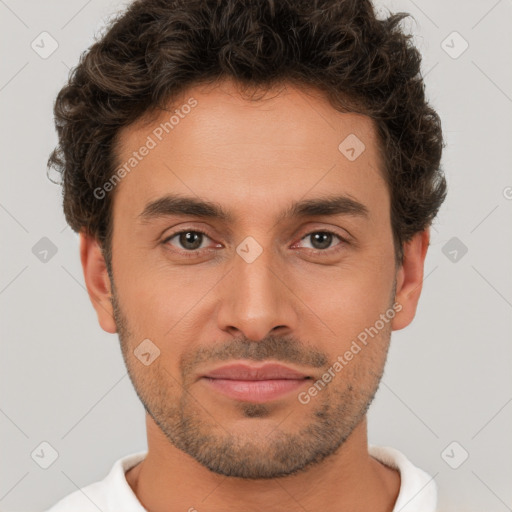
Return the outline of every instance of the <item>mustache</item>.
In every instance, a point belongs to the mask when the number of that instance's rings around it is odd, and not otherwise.
[[[295,338],[288,336],[280,336],[270,335],[259,341],[251,340],[245,337],[238,338],[217,344],[201,347],[192,354],[183,355],[180,361],[180,365],[183,374],[187,374],[197,366],[206,362],[223,361],[233,359],[242,359],[252,361],[262,361],[268,359],[315,368],[321,368],[326,366],[328,362],[327,355],[309,347]]]

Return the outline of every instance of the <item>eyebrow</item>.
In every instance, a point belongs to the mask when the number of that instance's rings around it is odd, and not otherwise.
[[[138,217],[143,224],[155,219],[176,215],[181,216],[189,216],[222,221],[230,223],[234,221],[234,216],[217,203],[187,196],[168,194],[148,203]],[[288,218],[295,218],[345,215],[369,219],[369,209],[362,203],[346,195],[339,195],[296,201],[277,217],[276,222],[280,222]]]

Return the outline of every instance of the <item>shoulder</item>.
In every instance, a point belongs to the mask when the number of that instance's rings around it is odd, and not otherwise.
[[[107,476],[102,480],[88,485],[79,489],[64,497],[45,512],[98,512],[98,510],[105,512],[119,510],[119,506],[124,510],[138,512],[144,510],[134,494],[125,477],[125,472],[139,462],[146,456],[147,452],[137,452],[116,460]]]
[[[80,489],[64,497],[49,509],[45,512],[70,512],[74,511],[87,512],[98,512],[98,510],[106,510],[105,501],[108,491],[103,484],[103,482],[96,482]]]
[[[369,451],[370,455],[382,463],[398,471],[401,479],[399,495],[395,504],[394,510],[404,512],[435,512],[437,508],[437,487],[433,477],[413,464],[402,452],[390,447],[370,446]]]

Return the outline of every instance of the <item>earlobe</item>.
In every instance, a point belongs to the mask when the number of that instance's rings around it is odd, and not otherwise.
[[[399,330],[404,328],[410,324],[414,318],[422,289],[424,270],[424,263],[430,239],[430,229],[428,228],[423,231],[418,233],[408,242],[404,244],[404,257],[403,262],[397,273],[396,280],[396,287],[395,302],[401,306],[399,313],[393,318],[392,325],[392,330]]]
[[[106,265],[105,260],[100,247],[96,239],[85,231],[80,231],[80,254],[86,287],[92,304],[96,311],[101,328],[105,331],[113,334],[117,332],[117,328],[115,323],[111,301],[111,284]]]

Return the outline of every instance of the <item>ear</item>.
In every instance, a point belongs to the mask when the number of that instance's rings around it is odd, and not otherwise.
[[[397,278],[395,300],[402,307],[395,316],[392,321],[392,330],[399,330],[409,325],[412,321],[415,315],[422,288],[423,280],[424,262],[429,244],[430,238],[430,227],[414,235],[410,241],[404,244],[404,257],[403,262],[397,273]]]
[[[115,323],[111,301],[111,284],[106,265],[100,246],[95,238],[83,230],[80,233],[80,254],[86,286],[92,304],[96,311],[101,328],[107,332],[113,334],[117,332],[117,328]]]

